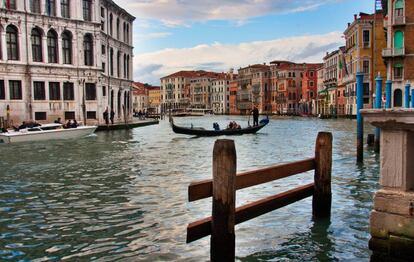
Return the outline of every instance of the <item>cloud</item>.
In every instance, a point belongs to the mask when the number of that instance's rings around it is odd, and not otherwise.
[[[301,12],[317,8],[322,5],[332,2],[342,1],[340,0],[207,0],[136,0],[132,1],[128,0],[118,0],[119,5],[125,7],[128,11],[141,19],[153,19],[161,21],[167,26],[173,27],[181,25],[187,25],[192,22],[197,22],[211,20],[224,20],[237,21],[236,24],[243,23],[250,18],[273,14],[277,14],[297,12]]]
[[[154,33],[149,33],[144,35],[141,39],[142,40],[147,40],[163,38],[167,37],[173,34],[169,32],[152,32]]]
[[[139,54],[134,57],[134,76],[136,81],[146,82],[158,85],[161,77],[165,76],[180,70],[192,70],[200,69],[216,71],[226,71],[232,68],[237,68],[246,66],[250,64],[269,62],[275,60],[290,60],[296,62],[322,62],[322,58],[326,51],[331,51],[343,44],[342,33],[338,32],[327,33],[329,34],[317,35],[310,35],[263,41],[248,42],[233,45],[218,43],[200,45],[189,48],[169,48],[154,52],[149,53]]]

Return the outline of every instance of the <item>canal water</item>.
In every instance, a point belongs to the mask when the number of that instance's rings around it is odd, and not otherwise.
[[[43,143],[0,145],[0,261],[88,260],[105,261],[205,261],[209,259],[209,237],[190,244],[185,243],[187,224],[211,214],[211,199],[189,203],[187,199],[187,187],[190,182],[211,177],[212,151],[215,138],[198,138],[175,134],[171,130],[166,120],[157,125],[126,131],[103,132],[77,141],[59,141]],[[370,254],[367,247],[369,238],[368,226],[373,194],[378,186],[379,159],[372,150],[365,150],[365,166],[355,165],[355,120],[324,120],[305,118],[273,118],[269,125],[256,135],[235,136],[238,172],[274,164],[313,157],[315,140],[318,131],[329,131],[333,133],[333,200],[332,217],[329,222],[313,223],[311,212],[311,197],[296,203],[236,226],[236,254],[239,261],[368,261]],[[242,190],[237,192],[237,204],[241,205],[313,181],[313,172]],[[245,125],[247,118],[210,116],[202,118],[176,118],[176,124],[210,127],[216,121],[223,127],[231,119]]]

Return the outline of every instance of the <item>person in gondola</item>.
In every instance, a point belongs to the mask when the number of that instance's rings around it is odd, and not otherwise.
[[[108,107],[107,107],[103,114],[103,117],[107,126],[109,125],[109,116]]]
[[[54,121],[54,123],[59,124],[61,124],[61,119],[62,118],[58,117],[57,120]]]
[[[111,109],[110,116],[111,124],[113,125],[114,124],[114,120],[115,112],[114,113],[113,109]]]
[[[258,126],[259,124],[259,111],[257,107],[255,105],[252,111],[253,117],[253,126]]]

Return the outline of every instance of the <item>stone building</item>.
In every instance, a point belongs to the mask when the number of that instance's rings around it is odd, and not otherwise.
[[[387,66],[386,74],[387,80],[392,80],[392,107],[402,107],[405,90],[404,86],[406,85],[407,81],[412,82],[414,81],[414,37],[413,33],[414,29],[414,1],[393,0],[384,1],[385,16],[384,23],[387,37],[386,42],[386,48],[383,49],[382,54]]]
[[[383,30],[383,14],[379,10],[376,14],[370,14],[360,13],[360,15],[354,15],[354,21],[350,23],[344,33],[346,42],[345,49],[345,61],[346,65],[343,80],[345,86],[346,104],[346,114],[352,116],[356,116],[356,73],[361,71],[364,75],[364,108],[372,108],[375,86],[375,78],[378,73],[385,75],[386,68],[383,60],[381,57],[381,52],[385,47],[385,36]]]
[[[102,113],[107,107],[113,108],[116,113],[115,120],[123,121],[130,116],[130,93],[132,74],[132,24],[135,18],[110,0],[93,1],[89,0],[63,0],[59,2],[52,0],[12,0],[0,2],[0,52],[0,116],[14,124],[27,120],[35,120],[41,122],[50,122],[59,117],[63,120],[74,119],[90,124],[103,123]]]
[[[212,107],[213,113],[218,114],[229,114],[230,112],[229,94],[230,90],[229,88],[230,82],[234,79],[235,75],[233,74],[233,70],[230,70],[230,72],[226,74],[219,74],[217,78],[212,81],[211,103]]]

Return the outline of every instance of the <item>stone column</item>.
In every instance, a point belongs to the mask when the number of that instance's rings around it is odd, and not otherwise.
[[[372,261],[409,261],[413,260],[414,240],[414,160],[412,156],[414,155],[414,109],[401,109],[375,110],[361,110],[365,120],[376,127],[381,128],[380,175],[380,190],[374,195],[374,209],[371,213],[370,222],[371,239],[369,245],[370,249],[374,252],[371,258]]]

